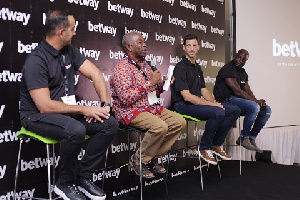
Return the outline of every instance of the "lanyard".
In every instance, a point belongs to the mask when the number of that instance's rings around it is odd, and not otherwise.
[[[125,54],[124,56],[130,63],[135,65],[138,70],[142,73],[146,80],[147,82],[149,80],[147,76],[147,75],[135,61]]]
[[[68,96],[69,92],[68,83],[68,78],[66,74],[65,61],[65,56],[63,55],[62,54],[60,58],[59,61],[60,59],[61,69],[63,74],[64,82],[65,95]]]

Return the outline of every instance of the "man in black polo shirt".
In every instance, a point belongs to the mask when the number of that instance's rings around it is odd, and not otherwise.
[[[97,67],[80,54],[79,50],[71,45],[71,40],[75,33],[75,20],[73,16],[61,11],[50,11],[47,15],[45,27],[46,29],[46,38],[32,52],[27,58],[23,67],[20,95],[20,114],[21,124],[27,129],[43,136],[49,137],[60,141],[60,173],[54,191],[65,200],[70,199],[80,200],[85,199],[80,190],[91,199],[101,200],[106,198],[105,193],[91,181],[94,170],[98,167],[118,128],[118,121],[109,115],[110,109],[110,100],[103,75]],[[87,106],[77,106],[74,93],[74,78],[75,70],[92,80],[96,91],[102,103],[103,107]],[[85,155],[77,167],[77,157],[85,140],[85,134],[90,136],[89,142],[86,148]]]
[[[241,109],[241,115],[245,116],[243,123],[243,129],[241,132],[241,137],[235,142],[240,145],[240,140],[242,146],[249,150],[261,152],[261,151],[256,144],[255,140],[258,134],[270,117],[271,113],[271,108],[266,105],[266,101],[262,99],[257,100],[250,88],[248,81],[248,75],[243,67],[246,63],[249,57],[248,50],[242,49],[235,55],[234,59],[221,68],[218,74],[216,79],[216,83],[214,87],[214,93],[215,97],[218,102],[225,102],[230,103],[237,106]]]
[[[205,126],[205,130],[202,137],[200,145],[200,153],[202,158],[209,163],[216,165],[218,163],[213,156],[213,153],[226,160],[231,160],[231,158],[221,147],[225,139],[228,132],[233,125],[240,114],[240,109],[233,105],[223,104],[216,102],[213,96],[206,88],[202,70],[198,63],[196,63],[196,55],[200,47],[198,43],[198,36],[191,34],[184,36],[183,43],[183,50],[186,52],[182,59],[176,66],[173,73],[175,80],[171,87],[172,103],[176,111],[182,114],[188,115],[203,120],[207,120]]]

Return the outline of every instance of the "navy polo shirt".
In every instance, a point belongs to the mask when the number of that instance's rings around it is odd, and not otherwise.
[[[234,95],[233,91],[228,87],[225,81],[226,78],[235,78],[241,89],[244,90],[245,83],[248,82],[248,75],[245,70],[246,69],[235,66],[234,61],[232,60],[220,69],[216,78],[216,82],[214,88],[213,93],[217,101],[221,102],[227,100],[230,96]]]
[[[68,78],[69,95],[75,94],[75,89],[74,85],[75,81],[74,77],[75,73],[83,63],[86,58],[80,53],[78,49],[73,46],[69,45],[58,51],[44,40],[27,56],[24,66],[22,70],[22,77],[20,93],[20,115],[21,119],[26,116],[33,113],[39,113],[39,111],[32,99],[29,92],[30,90],[40,88],[49,88],[50,92],[50,99],[59,101],[62,96],[64,96],[65,92],[63,73],[63,67]],[[61,59],[64,57],[66,59]]]
[[[177,63],[173,72],[173,76],[175,77],[175,81],[171,86],[171,98],[172,104],[179,101],[184,101],[184,100],[180,92],[180,91],[185,90],[189,90],[191,94],[201,97],[202,96],[201,92],[201,88],[205,88],[206,87],[203,75],[203,71],[198,63],[194,64],[189,61],[186,57],[187,56],[183,56],[181,61]]]

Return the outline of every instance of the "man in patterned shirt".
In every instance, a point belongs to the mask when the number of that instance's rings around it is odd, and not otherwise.
[[[163,156],[169,150],[183,130],[185,126],[185,120],[177,114],[164,108],[160,105],[156,103],[150,103],[156,101],[156,96],[163,92],[161,77],[161,73],[157,70],[154,72],[145,60],[146,52],[147,48],[144,39],[141,34],[134,32],[130,32],[123,36],[122,43],[125,53],[124,57],[115,67],[112,72],[110,83],[113,101],[113,111],[117,120],[126,125],[129,125],[146,131],[145,135],[141,143],[141,147],[131,158],[131,166],[139,176],[139,151],[141,151],[142,167],[142,176],[145,178],[154,178],[153,172],[161,173],[165,173],[165,168],[154,161],[156,157]]]

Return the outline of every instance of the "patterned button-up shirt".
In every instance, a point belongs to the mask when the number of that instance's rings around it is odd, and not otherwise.
[[[141,69],[144,73],[141,72],[134,63],[138,63],[138,61],[135,60],[126,56],[115,66],[112,72],[112,76],[110,78],[110,85],[112,93],[113,105],[112,109],[114,113],[117,120],[127,125],[140,113],[146,111],[152,113],[152,114],[161,113],[163,109],[163,107],[159,105],[150,105],[148,101],[148,94],[156,90],[156,94],[160,94],[163,90],[162,89],[162,83],[160,87],[156,86],[153,86],[151,82],[149,81],[152,70],[146,61],[140,62],[139,65]],[[146,79],[145,74],[147,77]]]

